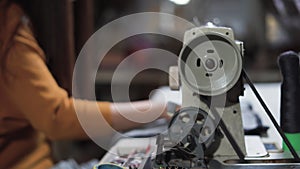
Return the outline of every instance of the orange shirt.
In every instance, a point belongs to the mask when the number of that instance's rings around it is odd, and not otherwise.
[[[15,36],[13,45],[9,52],[6,64],[7,68],[5,73],[6,79],[0,74],[0,169],[14,168],[15,169],[41,169],[48,168],[53,165],[50,156],[50,149],[46,138],[55,139],[85,139],[87,136],[81,126],[77,118],[73,103],[73,98],[69,98],[65,90],[59,87],[46,66],[43,52],[37,43],[29,27],[23,24],[18,30]],[[110,110],[110,103],[106,102],[98,102],[99,107],[104,117],[111,123]],[[16,5],[12,5],[9,17],[16,17],[12,11],[21,11]]]

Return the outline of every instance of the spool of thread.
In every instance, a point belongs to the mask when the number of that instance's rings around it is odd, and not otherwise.
[[[300,77],[299,79],[300,73],[299,57],[296,52],[290,51],[282,53],[279,57],[278,62],[281,72],[282,76],[281,93],[281,106],[280,108],[281,118],[280,122],[282,129],[296,151],[300,151]],[[285,143],[283,143],[283,150],[288,150],[288,149]]]

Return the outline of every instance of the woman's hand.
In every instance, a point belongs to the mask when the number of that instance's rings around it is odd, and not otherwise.
[[[141,126],[142,125],[152,122],[159,118],[165,118],[170,119],[170,117],[168,113],[167,103],[149,100],[144,100],[146,101],[127,102],[123,103],[112,103],[111,105],[112,119],[113,128],[117,130],[126,130]]]

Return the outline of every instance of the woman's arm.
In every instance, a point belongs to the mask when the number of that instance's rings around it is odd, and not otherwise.
[[[158,118],[167,117],[168,115],[167,116],[166,104],[157,102],[155,101],[147,100],[145,101],[140,101],[128,103],[115,103],[111,104],[111,106],[112,126],[117,130],[125,130],[137,127],[149,122],[151,122]]]
[[[94,121],[99,114],[98,110],[94,109],[88,106],[98,104],[97,109],[99,109],[104,118],[96,122],[101,125],[97,129],[97,134],[101,135],[106,134],[107,121],[111,125],[118,130],[126,130],[140,125],[145,122],[149,122],[156,117],[161,115],[154,113],[159,113],[165,110],[164,105],[160,103],[147,101],[128,103],[116,103],[112,104],[107,102],[95,102],[79,100],[69,98],[65,90],[59,87],[46,66],[40,51],[37,44],[32,36],[23,32],[23,34],[16,36],[16,40],[9,54],[7,62],[8,76],[9,77],[5,87],[9,98],[15,105],[18,110],[24,115],[24,118],[28,120],[34,128],[46,134],[50,139],[66,139],[87,138],[86,133],[82,127],[77,117],[80,112],[79,116],[84,117],[86,121]],[[82,110],[76,113],[75,108]]]

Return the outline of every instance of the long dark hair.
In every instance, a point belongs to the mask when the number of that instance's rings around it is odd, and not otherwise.
[[[13,37],[21,23],[22,25],[22,16],[15,20],[9,30],[6,25],[7,21],[7,17],[6,15],[8,10],[12,4],[16,4],[21,7],[21,8],[30,20],[34,34],[40,46],[45,52],[47,59],[47,63],[50,70],[59,84],[61,86],[69,91],[70,93],[72,73],[75,58],[74,55],[74,35],[72,6],[70,5],[70,1],[64,0],[0,0],[0,25],[4,28],[0,28],[0,62],[1,72],[5,71],[5,63],[7,59],[7,53],[12,45],[13,41]],[[9,20],[10,24],[13,21]]]
[[[24,2],[27,0],[0,0],[0,23],[2,27],[1,26],[0,33],[0,45],[1,43],[0,52],[0,59],[1,69],[2,73],[5,72],[6,66],[6,62],[10,48],[13,46],[14,41],[14,37],[18,30],[21,25],[26,23],[23,23],[23,18],[28,17],[26,18],[30,18],[30,22],[29,23],[34,32],[36,38],[44,50],[46,48],[44,47],[43,47],[45,43],[43,39],[44,36],[38,31],[36,30],[44,30],[41,28],[39,28],[41,24],[37,24],[41,22],[40,21],[40,19],[36,16],[40,16],[41,15],[36,15],[37,10],[33,10],[34,7],[36,3],[26,2],[28,3]],[[34,29],[32,26],[31,22],[36,23],[36,24]],[[13,17],[12,19],[12,14],[11,14],[12,13],[8,13],[14,11]],[[27,5],[30,4],[32,5]],[[9,9],[12,8],[14,9]]]
[[[12,1],[2,0],[0,2],[0,23],[1,27],[0,32],[0,69],[2,75],[6,67],[6,62],[8,53],[10,49],[13,44],[13,39],[16,32],[21,23],[21,19],[22,11],[15,11],[18,16],[10,21],[10,23],[8,26],[8,22],[9,16],[8,11],[12,4]]]

